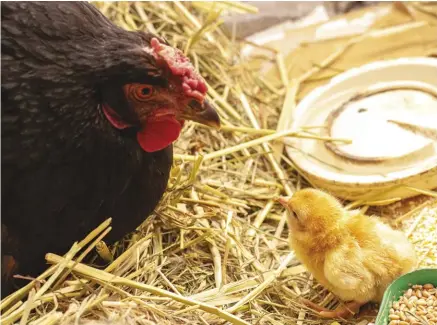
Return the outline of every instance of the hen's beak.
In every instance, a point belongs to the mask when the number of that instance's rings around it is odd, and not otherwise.
[[[191,120],[208,126],[216,129],[220,129],[221,123],[220,125],[220,120],[219,116],[213,107],[209,103],[206,99],[201,103],[195,100],[192,100],[181,115],[182,118],[186,120]]]

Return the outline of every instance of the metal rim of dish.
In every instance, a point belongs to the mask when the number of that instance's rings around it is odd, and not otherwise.
[[[343,185],[348,186],[352,185],[359,186],[363,185],[375,188],[385,188],[391,185],[395,186],[401,183],[405,183],[427,176],[437,174],[437,159],[423,168],[411,168],[409,175],[394,175],[388,179],[379,175],[368,175],[364,176],[350,175],[339,175],[333,176],[334,173],[326,172],[321,175],[313,170],[305,167],[306,158],[300,157],[293,149],[286,146],[287,153],[301,172],[311,178],[324,183],[328,182],[337,187]],[[314,102],[332,87],[337,84],[343,83],[352,78],[358,78],[361,73],[366,72],[372,72],[376,70],[398,66],[410,65],[414,64],[429,67],[437,70],[437,59],[420,57],[421,58],[405,58],[395,59],[388,61],[380,61],[369,63],[360,67],[353,68],[331,79],[329,83],[313,90],[301,101],[294,111],[297,112],[300,107],[311,107],[311,103]],[[403,84],[403,87],[412,88],[430,93],[435,97],[437,93],[437,83],[434,85],[418,81],[412,81]],[[402,86],[395,80],[389,82],[385,88],[390,91]],[[349,101],[364,94],[369,95],[363,91],[350,97]],[[383,91],[383,89],[375,89],[370,86],[367,90],[371,92]],[[295,119],[292,128],[298,128],[299,119]],[[414,83],[421,84],[420,86],[414,86]],[[340,109],[345,103],[340,104]],[[331,146],[331,151],[336,149]],[[391,174],[397,174],[401,172],[395,172]]]

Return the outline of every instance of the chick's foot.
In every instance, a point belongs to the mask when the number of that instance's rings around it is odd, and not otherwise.
[[[319,314],[321,317],[328,318],[341,318],[345,319],[353,317],[357,312],[358,314],[360,307],[365,304],[363,303],[352,301],[339,306],[333,311],[320,311]]]

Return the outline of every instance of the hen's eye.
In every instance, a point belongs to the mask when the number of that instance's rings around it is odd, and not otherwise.
[[[150,98],[152,96],[153,92],[153,87],[149,85],[138,85],[135,92],[136,94],[136,98],[139,100],[146,100]]]
[[[127,84],[129,85],[125,85],[124,90],[125,90],[125,94],[132,99],[139,101],[144,101],[148,100],[152,97],[154,93],[154,89],[153,86],[145,84]]]
[[[142,87],[141,94],[144,96],[149,96],[151,94],[152,90],[150,88],[146,87],[144,87],[143,89]]]

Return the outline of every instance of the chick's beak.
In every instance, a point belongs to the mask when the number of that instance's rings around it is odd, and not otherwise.
[[[282,205],[287,208],[288,207],[288,203],[290,199],[290,197],[280,197],[276,198],[276,201],[280,203]]]
[[[220,120],[219,116],[215,110],[209,103],[206,99],[202,103],[196,100],[191,100],[191,101],[180,116],[186,120],[191,120],[208,126],[216,129],[220,129],[221,123],[220,125]]]

